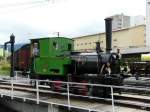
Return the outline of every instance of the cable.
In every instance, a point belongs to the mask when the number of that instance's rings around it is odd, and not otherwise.
[[[43,0],[45,1],[41,0],[43,1],[40,0],[40,1],[26,2],[19,3],[15,3],[3,4],[0,5],[0,8],[5,8],[16,7],[20,6],[18,7],[26,5],[39,4],[49,2],[49,0]]]
[[[2,14],[5,14],[17,12],[27,9],[29,9],[39,7],[49,5],[45,3],[40,3],[42,4],[37,4],[39,5],[35,4],[30,6],[22,7],[13,8],[12,10],[12,8],[7,10],[2,11],[0,10],[1,15]]]

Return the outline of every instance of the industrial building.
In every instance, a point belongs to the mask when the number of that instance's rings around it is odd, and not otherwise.
[[[141,15],[135,16],[128,16],[123,14],[118,14],[111,16],[109,16],[113,19],[112,24],[112,31],[113,29],[112,38],[112,50],[120,49],[126,53],[129,51],[129,52],[134,50],[139,48],[140,50],[145,51],[145,49],[149,49],[150,45],[150,6],[150,0],[147,0],[147,15],[145,19],[145,17]],[[101,47],[104,52],[105,50],[106,43],[105,36],[105,32],[95,34],[82,36],[74,38],[74,45],[75,43],[74,49],[77,51],[83,51],[88,52],[95,50],[96,45],[95,42],[100,42]],[[147,50],[146,51],[147,53]]]
[[[145,37],[146,39],[145,28],[147,26],[143,25],[138,25],[140,26],[136,26],[122,29],[114,31],[113,30],[112,37],[112,49],[114,50],[118,49],[122,49],[123,51],[123,49],[134,48],[138,48],[145,47],[146,45]],[[77,51],[91,51],[95,50],[96,44],[94,43],[99,42],[100,42],[100,43],[102,50],[105,50],[106,42],[105,32],[100,33],[91,35],[89,35],[83,36],[74,38],[74,45],[75,45],[74,49]]]
[[[112,24],[112,30],[116,30],[124,28],[130,27],[130,16],[127,16],[122,13],[123,14],[117,14],[109,17],[113,19]]]

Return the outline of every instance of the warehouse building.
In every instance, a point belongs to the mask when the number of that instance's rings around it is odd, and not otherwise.
[[[145,35],[146,37],[145,30],[145,25],[138,25],[140,26],[129,27],[131,28],[126,28],[118,30],[112,32],[112,49],[114,50],[118,49],[122,49],[123,51],[123,49],[134,48],[139,48],[144,47],[146,46],[145,37],[146,39]],[[106,47],[106,40],[105,33],[104,32],[100,33],[91,35],[89,35],[73,38],[74,40],[74,47],[75,45],[74,49],[77,51],[83,51],[87,52],[94,51],[96,46],[95,42],[100,42],[101,48],[102,48],[104,52],[106,48],[105,45]]]

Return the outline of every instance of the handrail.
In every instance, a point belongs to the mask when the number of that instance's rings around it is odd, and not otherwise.
[[[58,94],[68,95],[67,96],[67,104],[61,104],[52,102],[44,101],[40,99],[40,92],[44,91],[42,90],[40,90],[40,82],[51,83],[57,83],[58,81],[41,80],[38,80],[30,79],[30,81],[36,81],[36,89],[35,87],[36,95],[36,99],[28,98],[27,96],[23,97],[18,96],[14,93],[14,89],[16,82],[15,84],[15,79],[12,78],[9,82],[4,82],[10,84],[11,91],[11,95],[10,93],[6,94],[0,93],[2,98],[5,94],[5,96],[10,96],[12,100],[16,97],[18,98],[22,98],[24,102],[25,100],[26,102],[26,99],[30,100],[34,100],[38,105],[41,101],[42,102],[53,105],[59,105],[64,106],[69,108],[67,109],[73,108],[77,108],[87,110],[90,112],[91,111],[97,111],[99,110],[94,110],[95,106],[94,106],[91,108],[86,108],[88,109],[81,107],[79,107],[71,105],[70,95],[71,96],[79,96],[98,99],[100,100],[101,99],[111,100],[112,104],[112,112],[115,112],[114,95],[114,88],[123,89],[139,90],[140,91],[150,91],[150,89],[142,88],[133,87],[119,86],[111,85],[95,84],[83,83],[71,82],[67,82],[59,81],[59,83],[64,84],[68,85],[67,86],[67,91],[66,93],[62,93],[56,92]],[[70,94],[70,89],[71,85],[89,86],[105,87],[110,88],[111,92],[111,99],[109,98],[102,98],[91,96],[76,95],[71,93]],[[23,82],[25,80],[24,78]],[[22,81],[21,79],[20,81]],[[43,85],[42,87],[44,87]],[[45,87],[47,87],[46,85]],[[55,94],[55,92],[53,93]]]

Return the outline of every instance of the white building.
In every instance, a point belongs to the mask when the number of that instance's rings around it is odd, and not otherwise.
[[[137,16],[132,16],[131,18],[131,22],[130,26],[132,27],[140,25],[142,25],[146,24],[146,20],[145,16],[139,15]]]
[[[147,0],[146,3],[146,46],[149,47],[150,47],[150,0]]]
[[[116,30],[130,27],[130,16],[127,16],[123,14],[117,14],[109,17],[113,18],[112,25],[112,30]]]

